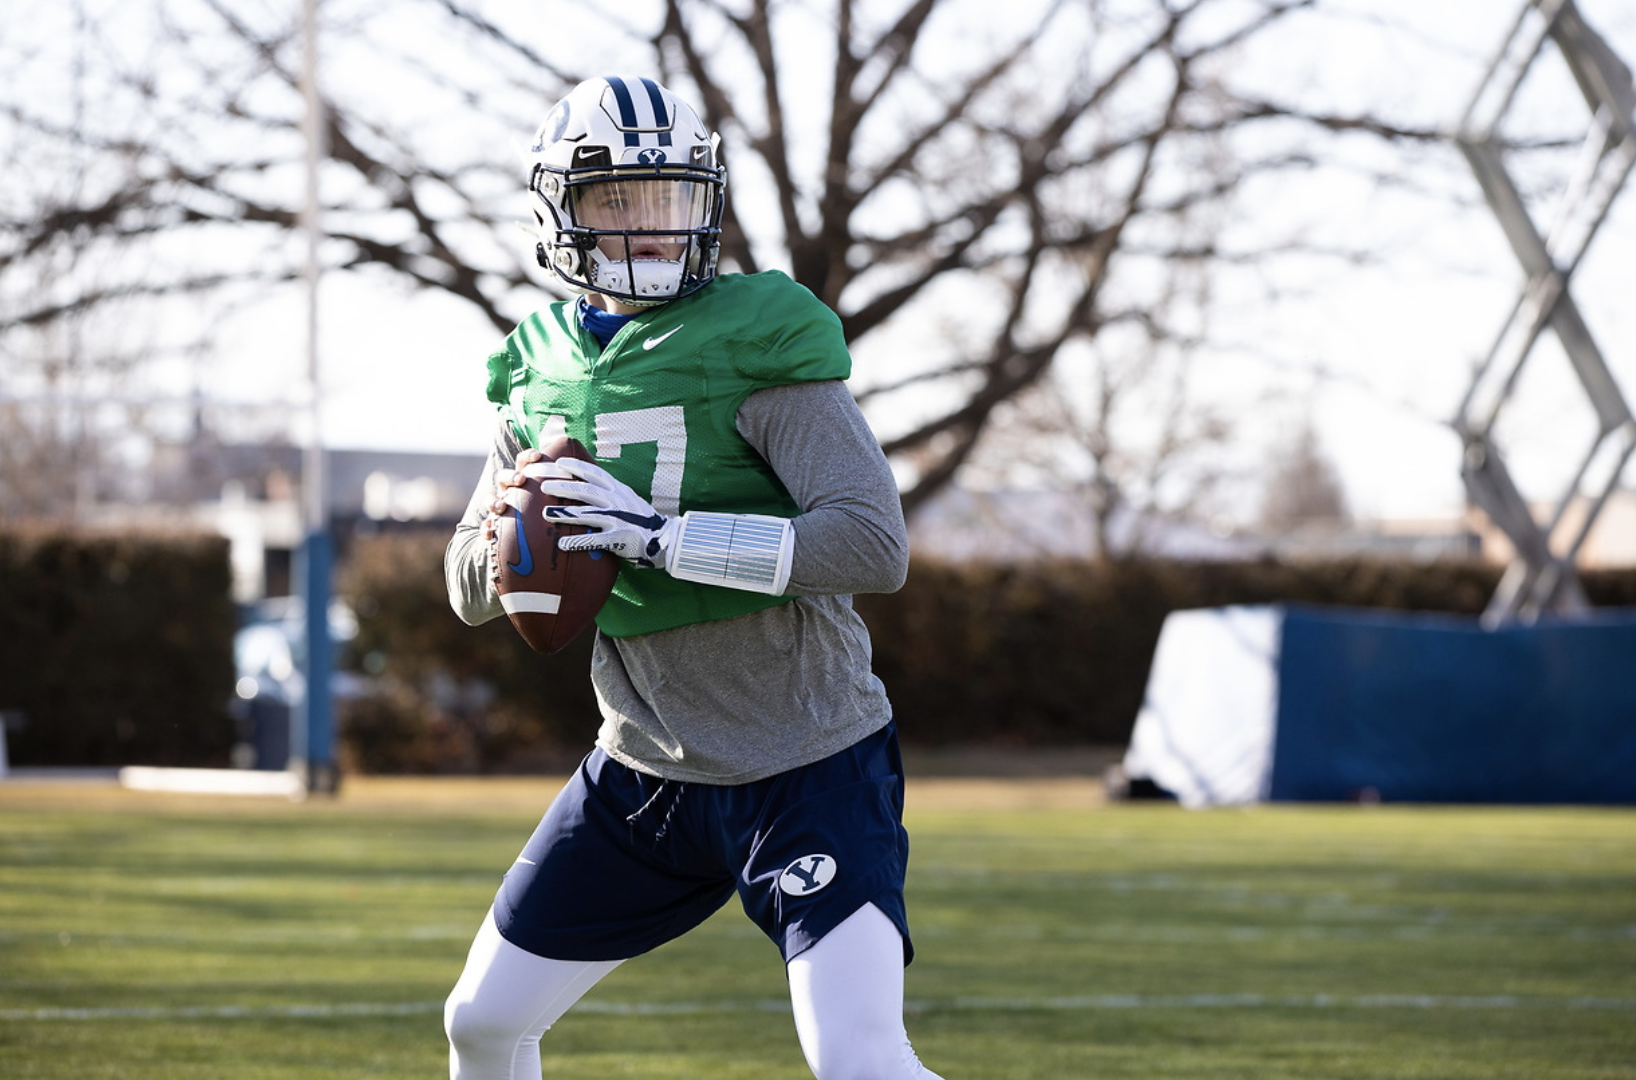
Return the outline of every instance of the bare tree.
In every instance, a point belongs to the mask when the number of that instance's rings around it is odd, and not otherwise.
[[[1260,527],[1268,533],[1289,533],[1311,528],[1333,529],[1350,521],[1351,516],[1344,487],[1332,462],[1323,450],[1316,428],[1310,418],[1289,437],[1283,441],[1266,471],[1266,482],[1260,512]]]
[[[724,136],[734,188],[725,261],[745,272],[780,265],[837,311],[861,365],[856,390],[905,474],[904,502],[912,509],[950,482],[989,442],[1002,468],[1018,438],[1034,439],[1040,411],[1011,408],[1033,397],[1054,403],[1067,478],[1092,492],[1100,510],[1182,504],[1209,485],[1208,451],[1231,434],[1188,393],[1190,355],[1207,330],[1212,267],[1251,261],[1301,241],[1275,238],[1261,250],[1227,243],[1221,229],[1236,192],[1257,177],[1313,168],[1313,138],[1338,132],[1423,142],[1438,136],[1362,117],[1309,115],[1232,87],[1235,62],[1247,43],[1316,7],[1316,0],[1038,0],[1005,12],[962,0],[777,4],[769,0],[656,0],[623,20],[597,11],[589,36],[530,34],[530,16],[473,0],[328,0],[323,10],[327,143],[323,257],[329,273],[369,273],[461,298],[504,332],[531,307],[541,282],[515,224],[522,215],[518,164],[498,149],[517,146],[557,95],[618,57],[621,68],[645,67],[697,102]],[[84,182],[64,186],[49,168],[36,169],[0,207],[0,346],[8,366],[22,363],[21,335],[132,302],[209,304],[276,286],[298,274],[299,36],[289,11],[252,0],[148,0],[72,27],[84,56],[79,93],[99,107],[66,115],[35,88],[50,50],[26,34],[0,43],[14,77],[0,99],[4,138],[31,158],[84,160]],[[41,288],[40,270],[71,247],[99,273],[65,272]],[[1160,419],[1144,436],[1131,435],[1142,414]]]

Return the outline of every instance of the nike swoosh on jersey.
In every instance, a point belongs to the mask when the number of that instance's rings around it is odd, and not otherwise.
[[[509,514],[514,520],[514,530],[519,551],[518,562],[508,563],[508,568],[518,574],[525,577],[531,574],[533,569],[533,560],[522,523],[520,510],[515,507],[510,507]]]
[[[682,324],[661,335],[654,337],[650,337],[644,340],[642,346],[644,350],[650,350],[656,347],[663,342],[669,337],[678,332],[686,324]]]

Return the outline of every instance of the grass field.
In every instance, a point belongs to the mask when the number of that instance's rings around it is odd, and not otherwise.
[[[1088,780],[912,781],[910,909],[920,956],[909,972],[910,1030],[925,1062],[951,1080],[1064,1080],[1129,1078],[1585,1080],[1636,1077],[1636,813],[1616,810],[1339,807],[1190,812],[1163,805],[1103,806]],[[437,1077],[445,1070],[439,1010],[477,919],[555,784],[545,781],[356,781],[337,800],[306,802],[166,796],[99,786],[0,782],[0,1076],[12,1080]],[[777,954],[732,906],[689,937],[619,969],[547,1037],[547,1077],[783,1080],[807,1077],[790,1022]]]

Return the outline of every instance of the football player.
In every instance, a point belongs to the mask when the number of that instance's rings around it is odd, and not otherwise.
[[[716,138],[672,92],[646,78],[598,78],[580,84],[550,112],[533,145],[529,188],[538,227],[538,261],[580,295],[529,316],[488,360],[488,395],[500,415],[493,449],[468,511],[448,546],[445,568],[452,606],[471,625],[502,614],[492,578],[503,496],[549,440],[565,433],[590,447],[597,464],[564,459],[542,490],[580,503],[546,512],[590,529],[558,546],[611,552],[624,560],[613,594],[599,613],[591,674],[603,715],[594,747],[551,806],[505,876],[445,1009],[453,1077],[463,1080],[540,1077],[540,1036],[614,967],[696,927],[734,897],[783,954],[800,1045],[819,1080],[938,1080],[913,1053],[902,1019],[903,970],[913,955],[904,905],[903,771],[888,698],[871,669],[871,643],[850,596],[899,589],[907,571],[907,539],[896,484],[879,446],[845,386],[851,362],[837,316],[784,273],[716,274],[726,179]]]

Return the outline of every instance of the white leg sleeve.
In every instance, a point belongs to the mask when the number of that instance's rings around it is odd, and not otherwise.
[[[818,1080],[940,1080],[920,1063],[911,1046],[902,1020],[903,976],[903,943],[897,928],[886,915],[870,903],[787,965],[797,1031],[808,1063]]]
[[[590,962],[560,961],[538,957],[504,940],[496,929],[491,911],[485,918],[470,949],[466,965],[445,1006],[445,1029],[450,1043],[450,1080],[539,1080],[541,1072],[540,1037],[592,986],[619,965],[620,961]]]

